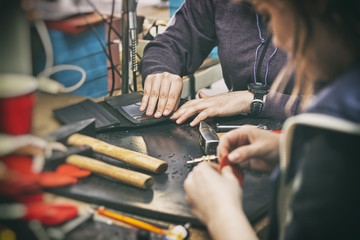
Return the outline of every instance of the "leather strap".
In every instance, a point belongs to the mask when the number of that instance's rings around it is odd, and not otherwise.
[[[268,92],[268,87],[263,85],[260,83],[252,83],[248,85],[248,90],[254,94],[254,98],[250,106],[250,112],[247,114],[250,116],[256,117],[260,116],[261,113],[264,105],[263,98]]]

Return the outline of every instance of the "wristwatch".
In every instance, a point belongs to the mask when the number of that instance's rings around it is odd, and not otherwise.
[[[254,94],[254,98],[251,103],[250,108],[250,112],[247,114],[250,116],[258,117],[261,113],[263,108],[264,103],[263,100],[264,95],[266,95],[269,91],[269,87],[261,83],[255,82],[257,83],[250,83],[248,86],[248,90]]]

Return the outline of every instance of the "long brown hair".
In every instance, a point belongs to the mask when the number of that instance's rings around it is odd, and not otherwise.
[[[301,95],[303,98],[303,108],[314,93],[315,83],[320,80],[318,76],[308,71],[313,66],[308,66],[313,63],[308,60],[316,58],[315,54],[314,37],[314,21],[320,22],[325,27],[335,36],[339,36],[345,46],[352,50],[352,54],[356,60],[359,60],[360,40],[360,1],[356,0],[279,0],[289,5],[294,13],[295,25],[293,36],[294,36],[293,49],[290,55],[289,61],[279,74],[272,88],[278,91],[283,89],[292,74],[296,77],[292,95],[297,96]],[[291,106],[291,100],[287,106]]]

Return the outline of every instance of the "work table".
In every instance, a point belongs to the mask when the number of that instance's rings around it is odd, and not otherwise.
[[[192,215],[185,201],[182,185],[188,173],[186,161],[196,157],[200,157],[202,153],[198,143],[199,134],[197,127],[192,128],[187,124],[179,125],[169,122],[133,129],[121,129],[98,133],[97,138],[113,144],[159,158],[170,163],[166,174],[154,176],[156,183],[153,188],[145,191],[121,184],[99,176],[93,175],[74,185],[50,190],[56,196],[60,195],[86,203],[94,203],[122,211],[173,224],[183,224],[187,222],[192,222],[191,239],[211,239],[206,230]],[[70,95],[52,95],[39,93],[34,112],[33,129],[33,134],[42,137],[57,129],[61,124],[54,118],[52,110],[82,101],[85,97]],[[250,173],[247,182],[244,186],[245,191],[258,188],[251,196],[245,196],[245,204],[249,210],[249,214],[253,216],[252,223],[261,238],[269,218],[264,218],[265,209],[259,210],[260,216],[255,216],[258,206],[263,208],[267,206],[266,202],[262,203],[253,202],[253,199],[261,199],[262,192],[266,192],[267,184],[265,175]],[[272,124],[276,127],[280,127],[282,123],[266,120],[265,124]],[[240,122],[250,123],[246,119],[241,118]],[[251,120],[259,122],[264,123],[262,120]],[[264,180],[264,185],[257,184]],[[121,163],[114,163],[123,166]]]

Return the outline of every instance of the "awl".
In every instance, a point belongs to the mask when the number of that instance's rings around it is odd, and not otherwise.
[[[205,153],[206,154],[211,155],[209,154],[216,154],[216,148],[219,142],[219,138],[217,132],[210,126],[204,122],[200,122],[200,128],[199,126],[200,136],[200,145]],[[231,167],[234,174],[238,180],[241,186],[244,180],[244,174],[240,168],[235,164],[235,165],[231,164],[226,155],[220,161],[220,168],[224,168],[223,167],[228,165]],[[214,156],[204,156],[201,158],[195,159],[191,161],[188,161],[187,164],[192,165],[193,165],[199,162],[205,161],[209,162],[218,160],[216,156],[217,155],[212,155]]]
[[[195,165],[199,163],[204,161],[205,162],[216,162],[217,164],[218,160],[218,159],[216,155],[205,155],[207,156],[203,156],[199,158],[195,158],[191,160],[187,161],[187,165]]]

